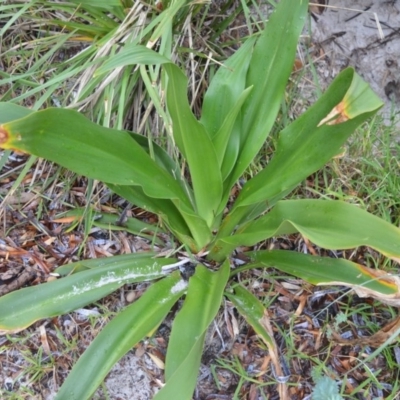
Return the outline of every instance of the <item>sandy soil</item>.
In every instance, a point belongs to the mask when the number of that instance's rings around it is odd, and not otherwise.
[[[400,114],[400,0],[330,0],[327,9],[320,8],[321,14],[315,13],[312,22],[312,42],[316,47],[317,68],[323,89],[342,69],[348,66],[353,66],[385,102],[383,113],[387,119],[397,113],[397,120]]]

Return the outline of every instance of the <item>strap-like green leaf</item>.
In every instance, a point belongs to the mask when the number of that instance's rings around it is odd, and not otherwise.
[[[186,282],[181,280],[178,271],[170,276],[152,285],[138,300],[118,314],[100,333],[90,345],[73,368],[56,397],[57,400],[88,400],[102,382],[115,363],[135,345],[159,325],[186,288]]]
[[[154,240],[154,243],[163,244],[164,242],[155,235],[158,233],[165,233],[167,232],[155,224],[149,224],[139,219],[130,217],[126,218],[121,224],[119,221],[119,215],[92,211],[96,214],[91,223],[92,225],[106,230],[117,231],[125,231],[130,233],[150,240]],[[77,222],[81,221],[88,209],[79,207],[57,215],[56,219],[70,217],[76,217],[75,221]]]
[[[90,259],[86,259],[64,265],[57,268],[53,271],[61,276],[65,276],[83,271],[89,269],[109,266],[111,268],[115,266],[116,256],[117,258],[117,262],[121,265],[122,262],[126,261],[130,263],[134,260],[143,259],[149,259],[156,256],[156,253],[149,251],[150,252],[146,252],[134,253],[127,254],[110,257]]]
[[[166,64],[164,67],[168,74],[169,79],[167,90],[167,104],[173,123],[173,130],[175,141],[188,163],[193,187],[198,214],[206,221],[208,226],[211,227],[220,204],[222,193],[222,179],[217,157],[213,144],[203,125],[194,116],[190,108],[187,97],[187,78],[179,68],[172,64]]]
[[[199,252],[211,239],[211,231],[204,220],[184,206],[178,201],[174,202],[170,200],[152,198],[146,195],[140,187],[112,185],[107,184],[113,191],[137,206],[141,207],[154,213],[160,216],[162,222],[166,224],[169,229],[173,232],[180,241],[188,246],[195,253]]]
[[[25,288],[0,297],[0,332],[16,332],[24,329],[36,321],[41,319],[55,316],[69,312],[98,300],[111,293],[124,284],[129,283],[152,280],[165,276],[162,266],[173,264],[176,259],[140,258],[125,256],[121,258],[114,256],[112,265],[107,261],[105,265],[83,271],[64,278],[37,286]],[[101,265],[102,259],[97,261]]]
[[[302,279],[315,285],[324,284],[335,284],[366,289],[387,295],[392,295],[398,293],[400,288],[390,281],[389,274],[386,278],[383,276],[379,277],[373,275],[371,270],[363,266],[344,259],[340,259],[302,254],[297,252],[280,250],[274,250],[270,251],[258,251],[246,253],[251,259],[251,263],[244,268],[240,268],[240,270],[258,267],[273,267]]]
[[[190,235],[190,232],[178,209],[171,200],[151,198],[144,193],[141,187],[137,186],[125,186],[108,184],[111,190],[129,201],[130,203],[156,214],[166,219],[167,224],[173,229],[184,234]]]
[[[32,113],[33,111],[27,108],[16,105],[16,104],[4,102],[0,102],[0,124],[2,124],[18,119],[22,118]]]
[[[246,87],[254,86],[243,107],[241,134],[241,150],[230,180],[230,185],[234,184],[252,161],[264,143],[275,120],[283,97],[288,79],[292,71],[299,36],[301,32],[307,15],[308,1],[304,0],[299,1],[281,0],[271,15],[265,29],[257,41],[252,54],[246,82]]]
[[[156,164],[145,151],[127,132],[103,127],[93,123],[77,112],[65,109],[51,109],[35,112],[25,117],[0,126],[1,132],[0,147],[15,149],[42,157],[55,162],[75,172],[104,182],[122,185],[141,185],[148,196],[157,198],[178,199],[190,209],[190,201],[182,188],[172,175]],[[0,103],[0,113],[3,112],[4,103]]]
[[[195,275],[190,278],[187,296],[182,308],[174,321],[170,338],[165,367],[166,385],[156,396],[157,400],[171,399],[171,394],[178,394],[181,400],[191,399],[196,383],[201,358],[201,354],[206,330],[214,318],[220,306],[225,286],[229,277],[229,262],[225,261],[218,272],[212,272],[201,265],[197,265]]]
[[[252,90],[252,86],[243,91],[234,105],[226,117],[220,128],[213,139],[213,141],[218,159],[220,168],[221,168],[223,164],[222,176],[223,180],[228,176],[234,166],[234,161],[237,159],[233,159],[229,153],[233,149],[228,148],[228,144],[232,143],[231,136],[234,132],[234,127],[243,104]],[[229,158],[230,162],[227,161]]]
[[[319,246],[328,249],[346,249],[364,245],[373,248],[388,257],[400,261],[400,229],[381,219],[355,206],[339,201],[315,200],[287,200],[278,202],[274,208],[267,214],[255,221],[249,222],[239,229],[235,235],[219,240],[215,246],[213,256],[217,254],[221,256],[230,253],[236,247],[242,245],[250,246],[273,236],[299,232]]]
[[[177,394],[179,393],[179,400],[191,400],[194,392],[197,380],[206,332],[199,335],[183,361],[182,362],[176,372],[160,391],[156,395],[153,400],[168,400],[177,398]]]
[[[324,165],[334,156],[341,152],[341,147],[354,130],[363,122],[373,115],[383,104],[363,80],[350,68],[341,73],[334,81],[323,96],[305,113],[281,132],[279,138],[276,152],[266,168],[246,183],[239,195],[231,212],[225,220],[219,233],[220,237],[228,235],[239,224],[262,213],[269,208],[295,188],[301,181]],[[350,106],[358,111],[349,116],[344,115],[342,120],[333,121],[328,116],[332,115],[332,110],[339,108],[344,113]]]
[[[186,182],[183,175],[179,165],[172,159],[165,149],[160,146],[156,143],[151,141],[148,137],[131,132],[129,132],[136,142],[141,145],[144,150],[150,155],[154,157],[154,161],[161,167],[175,178],[181,185],[183,189],[187,192],[189,191],[189,187]],[[192,198],[191,192],[188,197]],[[150,143],[151,145],[151,153],[150,150]]]
[[[272,344],[271,338],[263,323],[263,319],[266,313],[265,307],[263,305],[256,297],[247,290],[239,285],[234,286],[234,293],[226,292],[225,294],[233,303],[239,312],[253,328],[257,334],[261,337],[264,342],[268,344]]]
[[[255,42],[255,38],[251,38],[246,41],[219,69],[211,81],[210,85],[204,97],[201,120],[211,138],[213,138],[221,128],[226,118],[231,111],[237,100],[246,88],[246,77],[251,57],[252,50]],[[237,133],[240,137],[240,132]]]
[[[362,79],[352,68],[348,68],[339,75],[331,85],[325,94],[305,113],[280,133],[276,153],[266,168],[252,179],[244,186],[236,205],[237,207],[254,204],[264,201],[269,202],[273,199],[278,200],[277,196],[293,188],[313,172],[317,170],[334,156],[340,153],[342,145],[354,130],[382,106],[382,102]],[[342,100],[351,103],[359,112],[346,122],[330,125],[321,123],[334,107],[341,104]],[[361,93],[352,93],[354,86],[361,86],[365,89]]]
[[[270,357],[275,369],[275,371],[278,376],[282,376],[283,373],[279,359],[276,343],[273,337],[273,332],[268,312],[260,301],[251,293],[240,285],[234,286],[235,294],[227,293],[225,294],[233,303],[237,309],[244,317],[249,324],[253,327],[256,332],[268,347]],[[278,382],[278,391],[280,394],[280,398],[288,398],[288,394],[284,384]]]

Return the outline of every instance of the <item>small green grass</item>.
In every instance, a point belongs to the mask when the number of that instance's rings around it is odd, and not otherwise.
[[[358,203],[370,212],[381,217],[398,226],[400,221],[400,199],[398,195],[400,188],[400,177],[398,173],[399,168],[400,150],[399,137],[395,126],[386,126],[382,117],[378,116],[356,131],[344,152],[343,156],[333,160],[326,168],[321,171],[322,177],[322,184],[316,185],[315,190],[340,199]],[[321,181],[321,179],[315,181],[316,183]]]

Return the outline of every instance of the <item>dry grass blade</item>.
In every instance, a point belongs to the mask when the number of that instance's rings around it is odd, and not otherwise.
[[[278,352],[278,348],[276,343],[274,339],[274,334],[268,313],[269,312],[265,312],[263,317],[260,321],[261,324],[265,329],[269,335],[272,343],[265,342],[268,348],[269,354],[275,370],[276,377],[278,382],[278,386],[279,398],[282,400],[289,400],[289,395],[285,377],[281,366],[280,359]]]

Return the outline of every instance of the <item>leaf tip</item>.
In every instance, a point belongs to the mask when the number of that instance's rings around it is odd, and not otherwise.
[[[15,146],[15,142],[23,140],[22,139],[20,134],[15,135],[15,134],[10,133],[10,130],[7,130],[4,124],[0,126],[0,148],[5,149],[11,150],[21,154],[25,154],[26,152],[18,147]]]

